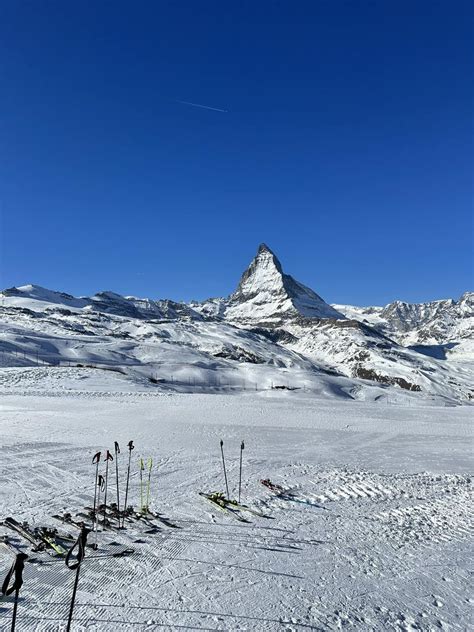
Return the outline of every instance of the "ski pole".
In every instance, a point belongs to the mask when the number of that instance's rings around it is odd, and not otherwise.
[[[144,505],[143,500],[143,477],[144,465],[143,458],[140,458],[140,463],[139,461],[140,469],[140,512],[143,512]]]
[[[111,453],[107,450],[105,458],[106,465],[105,482],[104,508],[104,527],[106,521],[107,499],[108,479],[108,475],[109,461],[113,461],[113,457]]]
[[[99,474],[98,477],[97,488],[98,486],[97,499],[97,511],[95,515],[95,519],[96,547],[97,545],[97,535],[99,522],[100,492],[104,490],[105,488],[105,480],[103,476]],[[104,522],[104,529],[105,527],[105,520]]]
[[[117,501],[117,507],[119,527],[120,527],[120,503],[119,486],[119,482],[118,459],[118,454],[120,454],[120,449],[119,445],[117,441],[114,442],[115,450],[115,455],[116,475],[116,479]]]
[[[23,553],[18,553],[4,581],[1,589],[2,595],[7,596],[15,592],[12,619],[11,632],[14,632],[16,624],[17,612],[19,597],[19,591],[23,583],[22,575],[26,559],[28,559],[28,555]],[[11,580],[14,575],[13,583],[10,585]]]
[[[238,501],[240,505],[241,499],[241,490],[242,470],[242,460],[244,447],[244,442],[243,439],[241,443],[240,454],[240,458],[239,479],[239,484]]]
[[[127,510],[127,505],[129,486],[130,471],[131,461],[131,453],[134,448],[133,442],[132,440],[128,442],[129,456],[128,465],[126,485],[125,501],[123,511],[123,516],[122,527],[124,527],[125,519],[125,514]]]
[[[76,569],[76,573],[71,602],[67,625],[66,632],[70,631],[74,607],[78,584],[81,565],[85,555],[85,550],[87,541],[87,537],[90,531],[87,527],[82,527],[81,532],[76,542],[68,552],[65,560],[66,566],[72,570]],[[73,551],[77,547],[77,551],[76,560],[71,562]]]
[[[153,464],[153,461],[151,457],[150,457],[147,462],[148,472],[147,491],[146,496],[146,504],[145,508],[147,512],[148,511],[149,505],[150,492],[151,472]]]
[[[95,484],[94,493],[94,499],[93,512],[94,510],[93,519],[95,520],[96,513],[97,507],[97,500],[98,478],[98,471],[101,453],[102,452],[97,452],[94,456],[92,460],[92,464],[96,464]]]
[[[223,468],[225,480],[226,489],[227,495],[227,499],[229,499],[229,493],[227,477],[225,462],[223,447],[223,440],[220,440],[220,444],[222,457]]]

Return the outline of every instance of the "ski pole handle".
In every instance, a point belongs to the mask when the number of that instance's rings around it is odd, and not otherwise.
[[[128,448],[130,452],[136,447],[133,445],[133,441],[131,439],[128,443]]]
[[[20,589],[23,583],[23,579],[22,575],[26,559],[28,559],[28,555],[23,553],[18,553],[3,583],[1,590],[2,595],[7,596]],[[11,580],[14,575],[14,581],[10,584]]]
[[[107,450],[106,455],[104,459],[104,461],[112,461],[114,460],[112,455],[109,450]]]
[[[119,443],[116,441],[114,441],[114,446],[115,452],[116,454],[120,454],[120,450]]]
[[[91,530],[83,526],[80,534],[77,540],[73,546],[69,550],[66,557],[65,562],[66,566],[72,570],[76,569],[80,565],[83,560],[85,556],[85,549],[87,541],[87,537]],[[71,563],[71,558],[77,546],[77,552],[75,561]]]
[[[92,464],[95,464],[99,462],[100,461],[101,453],[99,450],[94,456],[92,460]]]

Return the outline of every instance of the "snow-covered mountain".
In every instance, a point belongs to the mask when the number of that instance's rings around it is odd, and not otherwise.
[[[294,387],[302,387],[330,396],[377,399],[388,393],[412,392],[417,398],[435,397],[464,403],[473,397],[473,294],[467,293],[458,301],[440,301],[418,305],[396,302],[384,307],[362,308],[328,304],[315,292],[284,273],[280,262],[268,247],[262,244],[253,260],[243,274],[235,292],[228,297],[189,304],[122,296],[112,292],[100,292],[91,297],[77,297],[32,285],[4,290],[1,294],[0,321],[0,365],[4,367],[20,366],[83,365],[118,371],[136,381],[176,390]]]
[[[263,325],[274,326],[302,317],[344,319],[345,316],[332,307],[311,289],[305,286],[283,272],[280,261],[266,244],[261,244],[255,257],[242,275],[236,291],[225,299],[212,299],[199,303],[193,303],[192,308],[208,317],[228,320],[243,325]]]
[[[423,353],[444,358],[474,359],[474,292],[465,292],[458,301],[450,299],[440,300],[417,304],[398,301],[393,302],[383,307],[369,307],[365,308],[341,305],[332,306],[347,317],[369,324],[380,332],[389,336],[403,346],[410,346]]]
[[[256,256],[243,274],[236,291],[229,297],[228,307],[224,314],[227,319],[249,323],[262,323],[266,322],[277,323],[300,316],[311,318],[343,318],[345,317],[329,305],[311,289],[298,282],[291,276],[284,274],[280,263],[276,256],[265,244],[261,244]]]

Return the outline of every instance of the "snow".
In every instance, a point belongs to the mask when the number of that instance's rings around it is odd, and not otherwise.
[[[126,530],[98,532],[98,551],[88,553],[81,572],[74,629],[107,631],[147,629],[272,630],[468,630],[472,602],[468,575],[472,532],[472,411],[474,363],[474,294],[467,292],[458,301],[446,300],[415,305],[397,301],[384,307],[329,306],[317,293],[285,274],[273,252],[263,243],[232,296],[189,304],[99,292],[91,297],[76,297],[31,284],[2,291],[0,310],[0,415],[1,461],[0,514],[74,533],[51,516],[66,511],[75,514],[94,502],[94,454],[120,443],[121,493],[128,440],[135,440],[130,501],[137,507],[139,495],[138,457],[153,457],[152,506],[176,526],[130,522]],[[31,551],[35,560],[26,565],[17,630],[64,630],[73,577],[62,561]],[[244,439],[243,501],[267,517],[247,513],[245,523],[211,505],[197,492],[224,491],[219,445],[223,438],[232,497],[237,493],[239,447]],[[0,601],[0,629],[9,629],[11,598]],[[0,543],[0,580],[11,564],[12,551]],[[268,477],[287,491],[278,497],[258,482]],[[112,557],[113,551],[134,549],[130,557]],[[114,469],[109,492],[115,501]],[[25,543],[16,537],[15,543],[26,551]]]
[[[153,456],[152,506],[181,528],[159,527],[153,534],[143,525],[131,523],[123,532],[98,532],[99,551],[88,550],[79,585],[74,630],[204,629],[209,630],[338,630],[344,627],[360,630],[468,630],[472,600],[468,576],[472,518],[471,512],[472,416],[470,407],[448,408],[409,398],[402,405],[388,399],[382,404],[324,397],[307,391],[265,391],[230,394],[182,394],[155,390],[150,383],[115,372],[86,368],[46,366],[2,369],[0,420],[2,448],[2,485],[0,489],[0,514],[73,531],[50,517],[63,510],[75,512],[92,503],[94,474],[91,458],[97,450],[112,449],[114,439],[121,443],[120,468],[125,473],[127,441],[134,440],[131,500],[136,506],[139,495],[137,463],[139,456]],[[34,553],[44,564],[27,564],[18,612],[18,630],[64,630],[74,573],[43,553]],[[271,519],[249,516],[250,523],[241,523],[212,507],[198,492],[224,489],[218,440],[223,439],[232,496],[237,491],[239,446],[244,438],[243,500],[270,515]],[[292,491],[287,498],[277,498],[258,482],[267,477]],[[12,601],[0,601],[0,628],[8,629]],[[0,579],[11,563],[11,552],[0,546]],[[128,546],[136,552],[124,558],[101,557]],[[108,491],[114,501],[115,479]]]
[[[438,345],[448,353],[451,360],[469,360],[474,361],[472,342],[474,329],[474,292],[465,292],[457,302],[452,299],[446,299],[421,303],[410,303],[399,301],[395,301],[383,307],[358,307],[346,305],[332,305],[347,317],[368,323],[382,333],[386,334],[399,343],[406,346],[431,346]]]
[[[311,289],[296,281],[290,276],[283,273],[280,262],[275,255],[265,244],[261,244],[256,256],[242,277],[236,292],[230,298],[228,307],[225,313],[225,317],[230,320],[257,322],[279,320],[283,315],[325,318],[342,318],[340,314],[329,305]]]
[[[474,294],[467,292],[457,301],[443,300],[424,304],[392,303],[384,307],[329,306],[318,294],[284,273],[277,256],[263,243],[240,281],[236,291],[230,297],[189,304],[119,295],[111,291],[100,292],[91,297],[76,297],[33,285],[4,290],[1,294],[0,319],[0,367],[65,366],[84,365],[105,370],[116,370],[128,375],[132,381],[151,380],[163,391],[185,392],[265,390],[277,385],[302,389],[327,397],[375,401],[389,396],[400,401],[407,400],[401,389],[417,394],[418,399],[443,401],[447,405],[470,403],[474,397],[472,385],[474,372]]]
[[[22,297],[6,295],[1,311],[0,346],[0,365],[9,370],[13,367],[46,367],[56,365],[65,368],[80,365],[104,371],[118,371],[129,377],[131,383],[148,383],[154,379],[155,390],[189,392],[252,390],[263,390],[278,386],[304,389],[322,397],[365,400],[389,399],[407,402],[407,394],[399,389],[389,395],[387,386],[354,377],[351,362],[360,352],[368,350],[368,335],[352,328],[336,328],[331,319],[318,321],[309,328],[296,322],[285,327],[297,335],[298,341],[278,344],[267,336],[218,320],[195,320],[184,317],[171,319],[139,318],[94,310],[53,307],[49,301],[39,302],[38,294],[33,300],[28,293]],[[423,398],[438,397],[450,404],[464,399],[473,374],[462,365],[446,370],[440,363],[410,351],[402,349],[395,358],[391,347],[387,352],[379,348],[380,338],[374,338],[367,366],[380,372],[401,376],[414,383],[423,382]],[[419,367],[426,369],[427,377],[423,377],[418,371]],[[446,376],[460,385],[459,389],[447,381]]]

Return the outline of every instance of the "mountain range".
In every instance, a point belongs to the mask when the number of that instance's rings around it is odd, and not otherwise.
[[[90,297],[78,297],[32,285],[9,288],[0,292],[0,367],[89,367],[119,371],[131,382],[174,391],[305,388],[308,392],[325,396],[377,400],[410,395],[410,400],[467,403],[474,397],[474,293],[468,291],[457,301],[451,299],[414,304],[397,301],[383,307],[358,307],[346,305],[330,305],[315,292],[284,272],[281,263],[268,246],[261,244],[255,257],[244,272],[236,289],[229,297],[188,303],[122,296],[113,292],[100,292]]]

